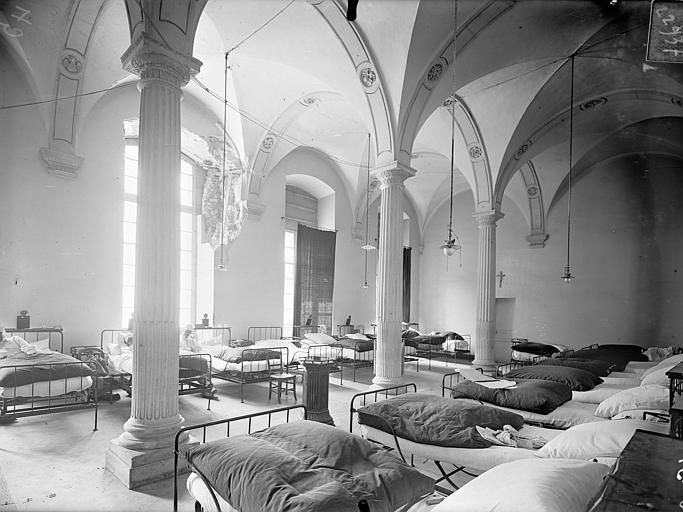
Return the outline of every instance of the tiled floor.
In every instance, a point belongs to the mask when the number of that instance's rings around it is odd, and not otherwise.
[[[130,414],[130,399],[125,397],[114,404],[102,403],[99,409],[99,430],[93,433],[93,411],[78,411],[21,419],[14,423],[0,427],[0,476],[4,475],[10,499],[6,504],[0,502],[0,511],[16,510],[23,511],[138,511],[151,512],[172,510],[173,480],[151,484],[134,491],[129,490],[109,472],[104,469],[105,454],[110,442],[122,432],[122,426]],[[199,423],[244,414],[278,406],[275,397],[269,403],[267,383],[245,385],[245,404],[239,402],[239,385],[227,382],[215,381],[220,400],[212,403],[210,412],[206,410],[207,400],[191,394],[180,398],[180,411],[187,424]],[[348,430],[349,405],[353,394],[368,390],[372,377],[372,368],[360,368],[353,383],[345,372],[343,386],[334,374],[330,379],[329,406],[330,414],[338,427]],[[418,373],[414,363],[406,365],[404,381],[416,383],[419,391],[439,395],[442,376],[457,366],[433,360],[431,371],[422,362]],[[179,511],[194,511],[192,499],[185,490],[182,482]],[[295,403],[293,396],[282,399],[282,405]],[[300,404],[302,396],[298,388]]]

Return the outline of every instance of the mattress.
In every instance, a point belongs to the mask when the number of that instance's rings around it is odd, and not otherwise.
[[[549,414],[541,414],[489,404],[493,407],[496,407],[516,413],[523,417],[525,423],[541,424],[545,427],[560,429],[566,429],[575,425],[597,421],[608,421],[610,419],[594,416],[599,404],[578,402],[571,400],[561,405]],[[463,399],[459,398],[459,400],[470,400],[472,399]],[[475,400],[472,400],[472,402],[481,403]]]
[[[91,377],[73,377],[65,379],[61,379],[50,381],[43,381],[32,384],[15,387],[0,387],[0,397],[4,398],[33,397],[56,397],[70,392],[86,390],[91,386],[93,382]]]
[[[208,487],[196,473],[193,472],[189,474],[186,484],[186,487],[192,497],[202,505],[203,512],[218,512]],[[398,509],[402,512],[430,512],[435,506],[426,504],[426,498],[407,509]],[[216,497],[220,507],[221,512],[239,512],[220,496],[216,492]]]
[[[288,363],[294,363],[302,361],[308,354],[308,343],[298,342],[301,346],[298,346],[293,342],[289,340],[282,340],[272,339],[270,340],[259,340],[255,342],[255,347],[264,348],[279,348],[284,347],[288,349]]]
[[[343,348],[341,354],[343,359],[372,362],[374,359],[374,350],[364,351],[360,352],[350,348]]]
[[[474,448],[446,447],[419,443],[406,439],[399,438],[399,446],[406,460],[410,455],[431,460],[450,463],[459,466],[464,466],[468,471],[483,472],[502,463],[525,458],[534,458],[537,450],[525,448],[517,448],[509,446],[491,446],[487,448]],[[391,448],[396,448],[396,444],[393,436],[376,428],[365,425],[360,425],[361,435],[367,439]],[[532,438],[541,437],[548,441],[560,434],[563,430],[545,428],[531,425],[525,425],[518,431],[520,435],[526,438]]]

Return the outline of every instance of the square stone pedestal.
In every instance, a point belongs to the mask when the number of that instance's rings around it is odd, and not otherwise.
[[[130,489],[134,489],[147,484],[164,480],[174,476],[174,454],[172,448],[167,448],[144,451],[130,450],[112,442],[106,453],[105,467]],[[183,456],[178,458],[179,468],[179,474],[189,473],[189,467]],[[189,441],[181,446],[183,450],[187,450],[199,444],[197,440],[190,437]]]

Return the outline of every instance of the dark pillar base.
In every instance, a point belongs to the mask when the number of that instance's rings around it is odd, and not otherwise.
[[[308,360],[304,360],[303,364],[305,369],[304,375],[303,392],[303,403],[307,410],[307,419],[331,425],[335,424],[329,412],[328,408],[329,394],[329,371],[331,363],[323,361]]]

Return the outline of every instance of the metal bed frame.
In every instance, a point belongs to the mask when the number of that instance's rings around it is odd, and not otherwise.
[[[53,364],[22,364],[5,366],[6,369],[31,368],[36,368],[48,366],[52,368],[63,368],[65,377],[63,379],[64,393],[52,396],[35,396],[34,384],[31,384],[31,396],[25,397],[16,397],[16,386],[14,386],[14,394],[10,397],[0,397],[0,424],[13,422],[18,418],[48,414],[81,409],[94,409],[94,431],[98,431],[98,403],[97,399],[98,377],[92,363],[75,360],[73,362]],[[59,352],[63,354],[64,346],[63,330],[59,328],[44,328],[40,327],[23,329],[5,328],[7,333],[20,336],[30,343],[39,341],[47,336],[48,342],[51,349],[55,345],[59,345]],[[83,380],[87,377],[81,376],[81,390],[67,392],[68,367],[88,368],[91,372],[92,385],[83,390]],[[48,395],[62,383],[53,385],[54,381],[61,382],[61,378],[48,381]]]
[[[276,373],[283,373],[287,368],[286,362],[289,361],[289,349],[286,347],[250,347],[242,347],[242,356],[239,370],[211,371],[212,377],[217,379],[240,384],[240,401],[244,404],[244,385],[246,384],[269,381],[272,375]],[[261,351],[268,351],[279,352],[278,362],[273,364],[268,361],[265,369],[256,371],[245,370],[245,363],[248,364],[255,361],[243,358],[245,354],[261,352]]]
[[[400,385],[358,393],[353,396],[350,403],[349,414],[349,431],[353,433],[353,415],[358,412],[359,408],[365,406],[369,402],[368,398],[372,396],[372,403],[388,399],[395,396],[412,392],[417,393],[417,385],[413,382]],[[455,468],[449,472],[444,466],[442,462],[438,460],[432,460],[442,475],[435,480],[435,488],[441,492],[449,495],[451,491],[438,486],[438,482],[446,482],[456,489],[460,487],[450,479],[457,473],[461,472],[474,477],[479,475],[468,472],[464,466],[459,466],[448,461],[447,464],[451,465]],[[414,466],[414,459],[412,455],[409,462],[406,458],[400,446],[399,439],[392,425],[386,420],[380,416],[374,415],[374,417],[381,420],[386,426],[389,432],[392,436],[399,455],[404,462]],[[389,450],[393,450],[393,447],[385,447]],[[356,404],[362,400],[362,404],[358,405]]]
[[[329,345],[339,349],[339,355],[336,362],[342,367],[350,367],[353,371],[353,382],[356,382],[356,372],[358,368],[372,366],[374,365],[374,355],[376,348],[376,340],[372,340],[368,341],[345,338],[348,341],[353,341],[353,347],[344,346],[342,343],[332,343]],[[359,345],[371,342],[373,343],[373,349],[362,352],[358,350]],[[353,358],[346,357],[342,354],[344,350],[353,350]],[[368,358],[370,353],[372,354],[372,358]]]
[[[282,339],[282,327],[278,326],[253,326],[248,328],[247,340],[254,343],[261,340],[277,340]]]
[[[212,358],[210,354],[204,353],[179,355],[178,395],[184,395],[202,393],[207,393],[206,397],[208,401],[207,410],[210,410],[213,386],[211,372],[211,367]],[[100,347],[86,346],[75,346],[71,348],[72,355],[77,358],[83,355],[87,356],[92,355],[101,362],[106,362],[107,358],[105,345],[114,343],[114,338],[120,333],[131,332],[126,329],[105,329],[100,332]],[[130,397],[132,393],[133,377],[131,373],[123,372],[121,373],[109,373],[101,379],[108,385],[110,397],[114,389],[121,389]],[[198,327],[194,330],[198,343],[205,344],[207,340],[219,335],[230,340],[230,327]]]
[[[226,428],[225,437],[230,437],[230,428],[232,423],[247,421],[247,434],[252,434],[254,426],[254,419],[263,416],[267,417],[267,423],[266,427],[261,426],[256,428],[267,428],[271,426],[274,415],[284,416],[284,423],[289,423],[293,410],[300,409],[303,411],[303,419],[307,418],[307,411],[305,406],[298,404],[269,410],[246,415],[217,420],[199,424],[191,425],[179,429],[175,436],[174,445],[174,459],[173,508],[174,512],[178,511],[178,477],[180,472],[186,468],[180,466],[180,457],[183,457],[185,462],[189,468],[199,476],[209,490],[217,510],[221,511],[215,492],[205,475],[202,474],[187,457],[186,452],[180,451],[181,439],[185,437],[186,433],[195,430],[202,430],[201,443],[207,443],[207,428],[219,425],[225,425]],[[195,510],[201,510],[201,504],[197,502],[195,505]]]
[[[422,344],[423,346],[416,349],[416,356],[428,360],[428,369],[431,369],[431,360],[444,356],[447,364],[452,356],[454,364],[457,362],[458,356],[463,357],[467,354],[468,356],[471,355],[471,334],[458,334],[464,339],[455,341],[466,341],[468,349],[464,350],[463,349],[447,350],[443,348],[443,344],[433,345]]]

